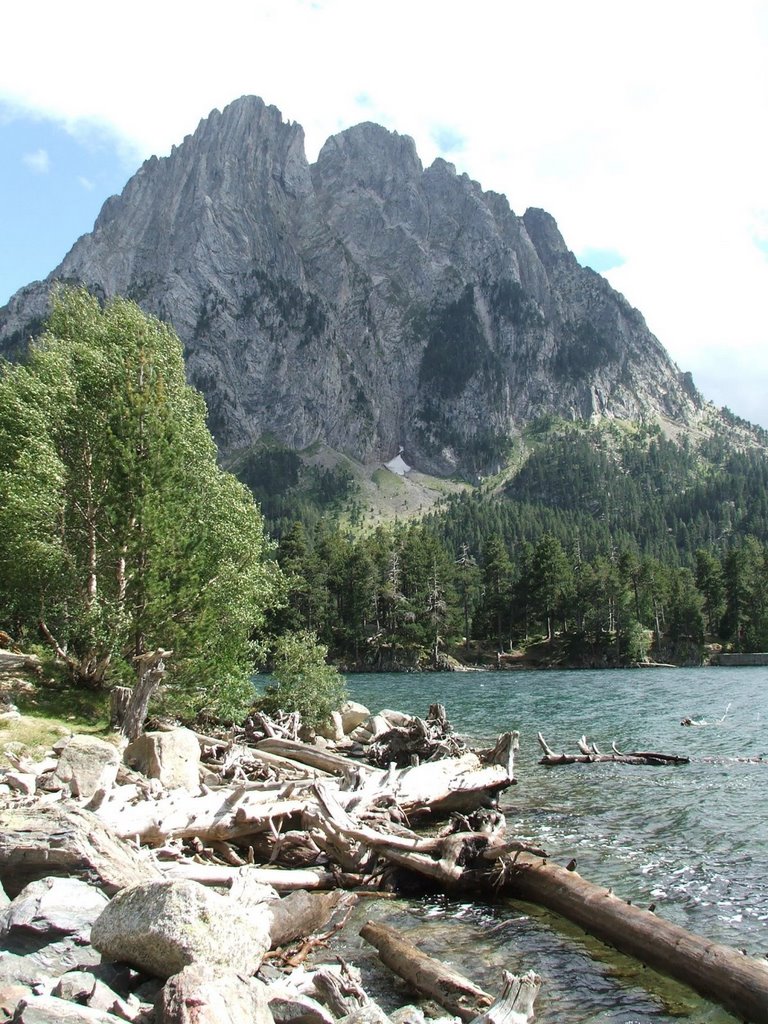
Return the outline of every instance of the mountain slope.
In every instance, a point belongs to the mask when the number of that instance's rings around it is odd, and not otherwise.
[[[702,401],[633,308],[598,275],[576,263],[550,215],[537,209],[516,217],[504,197],[483,189],[442,159],[423,169],[411,139],[366,122],[330,138],[311,167],[306,160],[302,129],[256,97],[244,97],[210,116],[166,158],[147,160],[119,195],[106,202],[91,233],[82,237],[48,279],[22,289],[0,313],[0,350],[17,355],[45,317],[52,281],[81,281],[102,295],[124,294],[173,325],[184,342],[188,377],[207,396],[210,426],[224,454],[247,448],[267,435],[298,450],[319,441],[362,461],[389,460],[404,445],[408,463],[429,472],[473,474],[492,471],[506,459],[510,438],[535,417],[661,419],[686,427],[698,422]]]

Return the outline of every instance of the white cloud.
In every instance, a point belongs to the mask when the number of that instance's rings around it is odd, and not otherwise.
[[[77,132],[94,125],[114,132],[138,159],[167,152],[210,111],[245,93],[256,93],[304,126],[310,159],[329,135],[361,120],[375,120],[414,138],[426,164],[452,139],[462,144],[449,158],[484,186],[506,194],[518,214],[531,204],[553,213],[571,249],[616,251],[625,261],[605,275],[638,307],[679,364],[699,380],[737,351],[748,373],[740,393],[735,381],[728,405],[768,425],[768,411],[746,402],[754,381],[768,382],[768,320],[763,309],[768,287],[768,260],[754,242],[766,239],[768,162],[768,17],[763,0],[733,0],[727,7],[704,0],[580,0],[479,0],[469,7],[463,0],[390,0],[385,6],[359,0],[220,0],[213,15],[196,15],[186,2],[135,0],[128,16],[123,8],[96,0],[47,1],[44,20],[27,5],[4,13],[5,37],[35,42],[36,61],[30,64],[25,46],[9,47],[0,66],[0,97],[18,108],[56,118]],[[136,75],[137,63],[151,72]]]
[[[37,174],[47,174],[50,169],[50,158],[48,153],[44,148],[40,148],[35,151],[24,154],[22,160],[26,167]]]
[[[90,179],[84,176],[80,175],[77,179],[78,182],[83,189],[87,191],[93,191],[95,187],[95,183]]]

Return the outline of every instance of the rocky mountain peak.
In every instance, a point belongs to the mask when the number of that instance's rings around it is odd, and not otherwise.
[[[325,188],[332,183],[337,188],[370,190],[384,198],[398,189],[418,181],[423,170],[413,139],[388,130],[372,122],[364,122],[331,137],[322,147],[313,170],[316,186]]]
[[[546,211],[538,208],[528,208],[522,217],[523,223],[541,261],[546,265],[550,265],[560,257],[571,255],[553,216]]]
[[[17,353],[44,316],[53,280],[81,281],[102,295],[125,294],[173,325],[184,342],[189,379],[205,393],[212,429],[224,453],[249,446],[266,434],[298,449],[319,441],[363,460],[390,459],[403,446],[410,465],[439,472],[485,473],[503,460],[511,436],[536,416],[645,418],[664,417],[685,425],[698,415],[694,393],[637,313],[598,275],[583,269],[570,254],[553,218],[540,209],[516,217],[504,196],[489,192],[440,158],[424,171],[412,139],[368,122],[329,138],[312,168],[306,160],[303,131],[257,97],[244,97],[209,115],[168,157],[148,160],[102,211],[91,234],[83,236],[46,281],[22,289],[0,313],[0,348]]]

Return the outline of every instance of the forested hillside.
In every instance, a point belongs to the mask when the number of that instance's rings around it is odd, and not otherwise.
[[[568,664],[626,664],[645,659],[691,663],[702,659],[707,641],[736,651],[768,648],[768,461],[761,449],[739,450],[730,438],[716,435],[669,440],[655,427],[560,425],[537,423],[520,444],[527,450],[520,469],[508,479],[498,478],[450,500],[418,522],[396,523],[373,532],[351,528],[338,519],[293,527],[281,536],[277,558],[293,583],[292,600],[279,625],[315,629],[337,658],[349,666],[386,668],[445,664],[446,653],[467,661],[495,662],[497,655],[537,644],[536,657]]]

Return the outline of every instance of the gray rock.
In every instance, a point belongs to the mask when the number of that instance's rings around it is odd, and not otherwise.
[[[369,718],[371,714],[370,710],[362,704],[352,701],[347,701],[342,707],[340,713],[342,721],[342,729],[345,734],[349,734]]]
[[[9,896],[14,897],[31,881],[51,876],[75,877],[93,883],[109,895],[126,886],[161,877],[159,869],[127,843],[116,838],[95,815],[76,805],[60,803],[51,805],[13,806],[0,806],[0,880]]]
[[[263,985],[253,979],[245,980],[232,969],[204,964],[194,964],[188,966],[168,980],[156,1003],[156,1024],[247,1024],[275,1024],[268,1007]]]
[[[46,976],[50,982],[52,975],[43,975],[36,961],[23,955],[4,951],[0,953],[0,985],[21,985],[31,989]]]
[[[267,998],[270,1011],[276,1024],[335,1024],[336,1018],[323,1006],[311,996],[302,994],[286,986],[270,985],[267,989]]]
[[[72,1002],[77,1002],[85,1004],[95,987],[97,980],[94,975],[86,971],[72,970],[62,975],[51,991],[51,995]]]
[[[123,1024],[123,1019],[110,1013],[97,1009],[80,1005],[52,996],[33,996],[22,1000],[16,1009],[12,1024],[84,1024]]]
[[[0,979],[0,1020],[6,1021],[11,1018],[17,1005],[23,1000],[28,1000],[33,994],[31,987],[15,982],[4,982]]]
[[[93,967],[99,963],[101,957],[89,944],[85,944],[70,935],[38,947],[23,955],[8,954],[0,962],[0,977],[16,978],[34,985],[41,985],[46,991],[50,989],[56,978],[71,970],[83,967]],[[13,961],[8,958],[15,956]]]
[[[109,789],[114,784],[122,755],[115,745],[97,737],[85,735],[74,735],[63,745],[55,775],[58,780],[67,786],[72,796],[89,799],[100,789]]]
[[[160,881],[123,890],[112,900],[92,926],[91,943],[105,958],[124,961],[157,977],[166,978],[181,971],[187,964],[198,963],[229,967],[247,976],[257,970],[270,944],[268,919],[252,909],[246,912],[234,901],[192,881]]]
[[[37,778],[33,773],[27,773],[13,770],[5,771],[3,778],[5,782],[10,788],[27,796],[35,794]]]
[[[109,902],[108,897],[99,889],[75,878],[49,877],[30,883],[0,914],[0,940],[6,949],[24,953],[37,949],[55,939],[68,935],[83,943],[89,942],[91,925]]]
[[[195,735],[190,729],[178,728],[167,732],[160,731],[144,733],[126,747],[123,756],[125,764],[150,778],[157,779],[166,789],[181,788],[194,791],[199,790],[200,745]]]
[[[22,288],[0,312],[0,349],[17,355],[45,317],[53,280],[83,281],[101,295],[129,295],[147,311],[173,323],[184,344],[189,379],[205,393],[211,428],[224,455],[252,444],[266,433],[299,450],[319,441],[364,461],[389,460],[403,444],[409,465],[442,473],[487,471],[500,459],[501,440],[515,437],[522,425],[539,416],[633,418],[662,416],[686,427],[702,418],[702,402],[634,308],[599,275],[578,265],[549,214],[535,209],[517,217],[504,197],[484,189],[440,158],[425,170],[410,139],[371,123],[358,125],[328,139],[312,167],[306,161],[302,128],[251,95],[210,114],[168,157],[147,160],[121,191],[105,203],[91,233],[81,237],[46,281]]]

